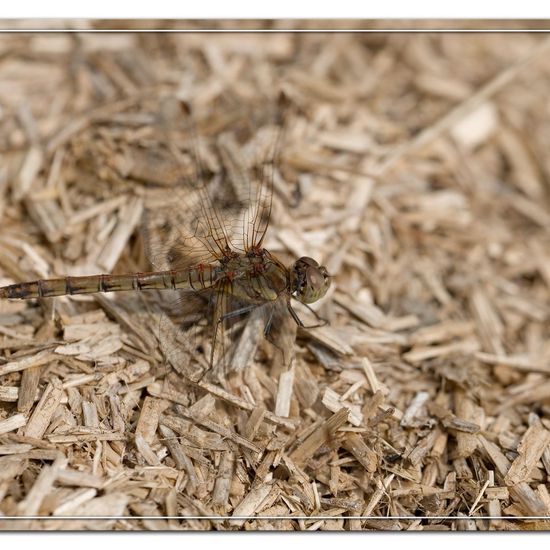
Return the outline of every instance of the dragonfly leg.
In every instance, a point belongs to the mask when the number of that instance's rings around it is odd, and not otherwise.
[[[292,307],[290,301],[288,301],[287,304],[287,308],[292,317],[298,326],[302,328],[305,328],[305,326],[301,319],[298,316],[296,312]]]
[[[315,315],[315,316],[320,322],[316,324],[306,326],[292,307],[291,303],[287,301],[287,307],[291,315],[299,327],[307,329],[316,328],[328,325],[328,320],[321,317],[307,304],[303,303],[304,306]]]
[[[243,315],[249,313],[261,305],[262,304],[252,304],[252,305],[241,308],[230,312],[223,315],[218,319],[218,324],[226,320]]]

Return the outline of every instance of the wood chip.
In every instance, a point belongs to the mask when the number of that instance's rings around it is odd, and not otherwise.
[[[25,436],[39,439],[42,438],[51,421],[52,416],[60,402],[63,394],[63,389],[58,379],[53,379],[46,388],[39,402],[31,415],[24,432]]]
[[[550,431],[545,429],[542,425],[537,424],[528,428],[517,449],[519,454],[510,467],[505,478],[506,485],[515,485],[523,481],[528,481],[531,472],[541,457],[546,448],[550,445]]]
[[[5,517],[34,513],[49,520],[2,520],[6,529],[94,530],[507,530],[548,528],[546,520],[520,521],[519,516],[549,516],[550,428],[546,414],[550,397],[550,244],[546,184],[550,177],[547,82],[550,39],[522,21],[516,33],[330,33],[291,34],[299,25],[318,30],[319,23],[284,21],[288,33],[81,33],[75,64],[74,41],[65,33],[4,34],[1,41],[0,230],[0,512]],[[216,343],[226,355],[209,369],[213,316],[251,305],[245,285],[261,280],[235,273],[221,310],[211,288],[110,292],[19,300],[9,285],[69,275],[144,273],[189,268],[206,273],[226,234],[241,253],[257,243],[290,270],[282,283],[293,283],[293,261],[308,256],[326,266],[332,284],[323,299],[305,305],[296,291],[289,304],[305,327],[291,317],[283,291],[273,303],[221,319]],[[109,29],[109,23],[86,20],[76,26],[85,30]],[[270,287],[259,286],[251,302],[277,290]],[[203,188],[216,212],[205,217]],[[19,287],[48,293],[48,282]],[[13,20],[8,29],[22,29],[23,22]],[[107,517],[65,519],[72,514]],[[309,270],[304,283],[316,283]]]
[[[16,414],[9,417],[0,421],[0,435],[3,434],[8,433],[26,425],[27,421],[25,415],[21,414]]]

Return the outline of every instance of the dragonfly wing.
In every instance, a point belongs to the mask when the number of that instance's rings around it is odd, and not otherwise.
[[[281,129],[268,125],[259,129],[247,143],[238,145],[235,134],[223,134],[218,141],[218,147],[225,172],[228,177],[224,187],[226,194],[233,196],[223,201],[231,208],[224,215],[224,221],[230,232],[233,247],[245,252],[254,246],[261,247],[270,220],[273,195],[273,185],[280,146]]]
[[[196,380],[202,377],[203,373],[209,368],[209,358],[202,353],[204,340],[208,332],[206,328],[208,321],[208,306],[210,299],[209,293],[203,292],[185,291],[177,291],[178,296],[165,301],[162,307],[162,311],[159,315],[159,323],[157,336],[160,348],[168,363],[179,373],[192,380]]]
[[[141,229],[146,255],[151,264],[158,270],[183,270],[198,264],[215,262],[220,256],[218,248],[209,241],[207,231],[203,226],[204,222],[200,221],[200,194],[188,189],[185,194],[182,189],[172,189],[168,191],[164,190],[149,193],[147,197],[147,206],[143,216]]]

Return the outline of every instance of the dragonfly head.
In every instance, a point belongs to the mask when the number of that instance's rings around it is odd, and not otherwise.
[[[325,267],[318,264],[314,259],[307,257],[300,257],[292,266],[290,272],[290,280],[292,296],[301,302],[307,304],[315,302],[324,296],[330,286],[331,281],[330,276]]]

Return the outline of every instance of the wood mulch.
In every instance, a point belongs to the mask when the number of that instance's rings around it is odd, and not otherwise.
[[[331,324],[291,334],[291,367],[262,335],[262,320],[251,314],[230,368],[224,374],[192,382],[162,350],[157,293],[115,293],[23,301],[0,300],[0,516],[28,518],[0,520],[2,529],[217,530],[504,530],[548,528],[546,520],[518,518],[550,515],[550,148],[549,115],[550,42],[545,34],[367,33],[244,33],[0,34],[0,285],[59,276],[148,271],[140,223],[144,211],[172,203],[183,209],[180,170],[167,150],[158,121],[168,127],[174,146],[185,147],[189,140],[172,108],[176,99],[192,107],[198,121],[196,141],[210,173],[223,175],[218,136],[231,136],[235,158],[246,158],[248,144],[266,137],[266,114],[282,91],[289,102],[289,118],[274,179],[273,211],[265,247],[284,260],[307,255],[324,263],[334,280],[326,298],[312,306]],[[233,124],[238,112],[261,113],[249,122],[256,130],[243,138]],[[189,340],[207,355],[201,326]],[[296,22],[278,22],[278,27],[305,26]],[[107,23],[79,22],[94,29]]]

